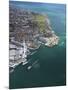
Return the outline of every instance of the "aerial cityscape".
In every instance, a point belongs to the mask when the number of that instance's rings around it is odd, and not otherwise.
[[[9,86],[10,84],[9,88],[23,88],[48,86],[65,85],[66,79],[66,60],[66,56],[65,33],[65,5],[63,4],[50,4],[30,2],[14,1],[9,1],[9,72],[10,76],[9,77],[10,79]],[[61,69],[58,69],[59,68]]]

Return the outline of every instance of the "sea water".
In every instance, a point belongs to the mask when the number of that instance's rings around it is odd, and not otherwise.
[[[9,2],[14,6],[18,7],[19,8],[29,9],[31,11],[43,14],[45,14],[43,15],[47,14],[50,20],[52,28],[56,33],[59,36],[60,40],[58,45],[51,48],[44,46],[46,45],[41,45],[39,49],[38,50],[37,49],[35,53],[30,56],[28,56],[29,63],[27,65],[23,66],[21,65],[23,64],[21,64],[15,68],[14,72],[12,73],[10,73],[9,82],[10,88],[22,88],[35,87],[50,86],[65,85],[66,83],[66,36],[65,32],[66,34],[65,28],[66,30],[65,25],[65,10],[66,6],[63,4],[54,4],[42,3],[26,2],[20,2],[14,1],[12,2],[13,1]],[[30,68],[32,69],[28,69],[28,66],[32,67]],[[36,63],[34,62],[37,61]]]

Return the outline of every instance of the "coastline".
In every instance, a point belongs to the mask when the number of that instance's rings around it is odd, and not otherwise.
[[[58,45],[59,41],[59,37],[57,36],[53,30],[52,30],[50,21],[47,15],[43,15],[38,13],[33,12],[23,9],[21,9],[21,10],[15,7],[15,8],[11,6],[10,7],[10,19],[9,17],[10,21],[9,19],[10,23],[9,25],[10,29],[10,33],[9,31],[10,35],[9,37],[10,41],[10,46],[12,46],[8,49],[10,49],[10,53],[9,60],[10,67],[13,66],[13,68],[21,63],[23,64],[21,65],[24,65],[28,63],[27,56],[28,54],[29,56],[31,52],[29,51],[31,50],[35,50],[39,49],[40,45],[43,44],[48,47],[52,47],[56,45]],[[11,52],[13,49],[13,53]],[[13,54],[14,52],[14,56]],[[11,64],[12,62],[12,66]],[[18,62],[20,63],[17,63]]]

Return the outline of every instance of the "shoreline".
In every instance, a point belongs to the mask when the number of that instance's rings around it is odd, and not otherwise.
[[[43,44],[48,47],[52,47],[56,45],[58,45],[59,41],[59,37],[57,36],[53,30],[52,30],[50,21],[47,15],[45,13],[45,16],[38,13],[32,12],[27,10],[21,9],[21,11],[19,7],[19,9],[15,7],[15,8],[11,6],[10,5],[10,10],[9,15],[10,13],[9,22],[9,28],[10,26],[9,30],[10,36],[9,35],[10,42],[9,40],[10,45],[9,50],[10,50],[9,63],[10,65],[12,62],[12,66],[16,67],[14,65],[14,64],[19,65],[17,64],[22,63],[24,66],[27,61],[28,63],[27,59],[27,55],[30,55],[30,50],[36,50],[40,48],[41,44]],[[20,63],[17,63],[18,62]]]

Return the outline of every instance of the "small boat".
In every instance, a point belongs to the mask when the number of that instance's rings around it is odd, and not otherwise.
[[[29,70],[33,67],[34,67],[34,65],[38,63],[38,60],[36,60],[33,64],[27,67],[28,71]]]
[[[27,68],[29,71],[32,67],[33,66],[28,66]]]

